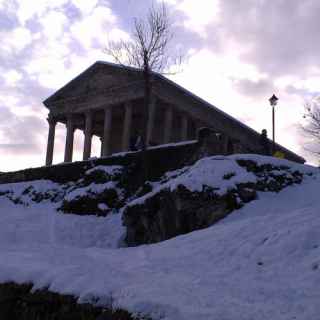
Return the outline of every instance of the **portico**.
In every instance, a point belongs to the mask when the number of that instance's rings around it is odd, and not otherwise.
[[[147,128],[144,136],[147,146],[180,141],[195,138],[195,127],[188,131],[188,122],[193,123],[192,119],[188,119],[188,116],[175,109],[174,106],[166,105],[154,96],[146,116],[142,115],[143,109],[143,99],[129,100],[123,103],[109,106],[102,108],[84,110],[83,112],[77,112],[66,114],[52,115],[50,112],[48,118],[49,128],[46,159],[46,165],[51,165],[53,160],[55,132],[56,126],[58,122],[65,124],[66,130],[66,134],[64,158],[64,162],[72,162],[74,143],[74,133],[77,128],[84,133],[83,156],[83,160],[88,160],[91,155],[92,138],[95,134],[101,139],[101,157],[106,157],[113,153],[130,150],[130,142],[138,135],[143,134],[143,128]],[[181,122],[180,132],[173,132],[172,127],[174,119]],[[145,126],[143,120],[147,122]]]

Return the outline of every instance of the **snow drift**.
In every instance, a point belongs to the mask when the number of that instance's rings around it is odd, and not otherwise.
[[[247,320],[294,319],[318,320],[320,312],[319,302],[320,264],[320,200],[319,196],[320,178],[318,169],[268,157],[244,156],[220,157],[221,165],[240,158],[266,164],[288,167],[292,172],[299,171],[303,177],[301,184],[293,184],[279,192],[259,192],[259,197],[208,228],[177,237],[161,243],[130,248],[120,248],[125,229],[121,224],[120,214],[111,213],[105,217],[66,215],[56,212],[62,199],[59,195],[62,186],[52,184],[49,189],[58,190],[55,202],[49,196],[38,203],[23,193],[27,185],[17,184],[0,186],[0,264],[0,282],[33,283],[35,289],[45,287],[54,292],[73,295],[79,298],[79,303],[87,302],[109,308],[122,308],[139,317],[148,316],[154,319],[178,320],[199,319]],[[184,183],[197,187],[203,176],[204,185],[211,183],[218,187],[223,183],[232,183],[232,178],[219,180],[206,174],[184,177]],[[45,193],[50,182],[32,182],[34,188]],[[17,193],[27,197],[28,206],[18,202]],[[252,175],[243,172],[243,183],[247,178]]]

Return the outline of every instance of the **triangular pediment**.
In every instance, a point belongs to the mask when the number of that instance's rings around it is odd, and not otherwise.
[[[43,102],[46,106],[50,108],[50,105],[66,99],[75,98],[113,88],[118,88],[140,80],[142,79],[141,71],[138,69],[116,65],[111,63],[98,61],[57,91]]]

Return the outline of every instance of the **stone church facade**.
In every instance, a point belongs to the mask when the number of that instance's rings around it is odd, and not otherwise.
[[[49,110],[48,120],[49,128],[46,161],[46,165],[52,165],[56,123],[65,123],[67,131],[66,136],[64,162],[72,162],[74,131],[78,129],[84,132],[84,138],[83,160],[90,159],[92,135],[97,135],[101,140],[101,156],[105,157],[118,152],[129,150],[132,139],[144,132],[146,145],[151,146],[197,139],[197,130],[202,127],[207,127],[224,136],[225,154],[238,153],[261,153],[260,134],[254,130],[159,74],[153,72],[152,79],[152,98],[148,110],[144,106],[144,95],[143,76],[141,70],[129,67],[125,67],[110,63],[98,61],[43,102]],[[276,148],[283,153],[287,159],[304,163],[304,159],[287,149],[277,144]]]

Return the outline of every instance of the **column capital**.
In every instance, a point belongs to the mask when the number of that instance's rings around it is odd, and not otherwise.
[[[49,114],[47,118],[48,119],[46,119],[50,126],[52,125],[56,125],[57,121],[57,119],[56,119],[52,116]]]
[[[124,103],[125,108],[131,108],[132,106],[133,105],[131,100],[129,100]]]
[[[105,106],[98,110],[101,110],[105,112],[113,109],[113,106],[112,105],[109,105]]]
[[[84,114],[85,117],[88,117],[93,116],[94,112],[93,110],[85,110],[83,114]]]
[[[75,116],[73,113],[67,113],[66,116],[67,120],[73,120]]]
[[[75,115],[73,114],[67,114],[66,116],[66,120],[67,120],[65,124],[65,125],[68,129],[69,126],[69,130],[75,131],[76,129],[74,125],[74,123]]]

